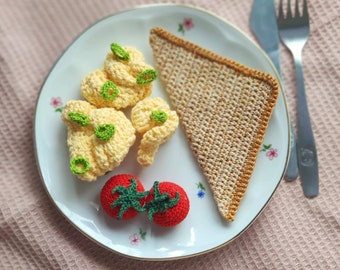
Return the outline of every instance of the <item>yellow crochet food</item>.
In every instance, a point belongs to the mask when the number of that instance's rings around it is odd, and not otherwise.
[[[102,175],[118,166],[124,159],[135,140],[135,130],[131,123],[122,112],[111,108],[97,108],[85,101],[79,100],[71,100],[64,107],[62,113],[62,120],[66,123],[68,130],[67,145],[68,143],[70,158],[70,166],[71,170],[79,179],[87,181],[95,181],[97,177]]]
[[[160,145],[166,142],[175,132],[178,126],[179,120],[176,112],[171,110],[170,109],[168,104],[162,99],[158,97],[154,98],[149,97],[138,102],[133,108],[131,112],[131,121],[137,132],[143,135],[137,154],[137,161],[144,166],[148,166],[152,164],[156,153]]]
[[[82,81],[81,86],[81,93],[86,100],[98,108],[107,107],[112,107],[116,109],[122,109],[134,105],[140,100],[150,95],[152,91],[152,86],[151,82],[157,77],[156,71],[150,66],[144,63],[144,58],[142,53],[133,47],[121,47],[117,44],[113,43],[110,48],[115,47],[108,53],[104,63],[104,67],[87,74]],[[116,53],[117,47],[120,53],[124,53],[123,56]]]

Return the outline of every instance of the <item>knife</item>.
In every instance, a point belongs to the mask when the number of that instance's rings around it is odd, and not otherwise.
[[[275,66],[280,77],[282,82],[282,77],[280,65],[279,44],[279,35],[277,27],[275,7],[275,0],[254,0],[250,16],[250,23],[251,29],[255,35],[261,46],[270,58]],[[298,170],[296,143],[293,125],[290,117],[289,116],[290,128],[290,154],[285,174],[285,179],[288,181],[292,181],[297,178],[299,173]]]

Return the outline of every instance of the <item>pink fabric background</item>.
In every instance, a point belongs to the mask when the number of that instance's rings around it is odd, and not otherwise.
[[[178,261],[156,262],[145,262],[126,258],[104,249],[85,237],[60,214],[44,190],[35,162],[32,133],[36,100],[43,82],[53,64],[70,43],[87,27],[101,18],[138,5],[156,3],[150,0],[115,1],[111,0],[0,0],[0,117],[1,121],[0,142],[0,152],[1,156],[0,171],[1,186],[0,191],[1,208],[0,223],[0,269],[208,269],[340,269],[340,228],[339,224],[340,188],[340,52],[339,48],[340,32],[340,2],[335,0],[309,0],[311,35],[304,51],[304,71],[309,107],[318,150],[320,182],[320,195],[313,199],[307,199],[303,196],[299,179],[291,183],[283,181],[267,207],[253,225],[232,243],[211,253]],[[210,11],[224,18],[252,36],[247,22],[252,3],[248,0],[184,0],[174,2],[193,5]],[[294,121],[296,112],[294,70],[289,52],[282,46],[282,66],[286,87],[286,94]]]

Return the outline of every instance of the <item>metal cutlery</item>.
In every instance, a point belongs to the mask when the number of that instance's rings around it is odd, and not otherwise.
[[[315,142],[311,125],[305,91],[302,64],[302,51],[309,35],[309,16],[307,6],[307,1],[303,0],[303,7],[302,14],[300,14],[298,0],[296,0],[294,15],[292,13],[290,5],[290,0],[288,0],[286,16],[284,13],[282,0],[280,0],[277,21],[280,36],[282,41],[292,54],[294,59],[296,73],[297,95],[297,118],[298,120],[297,147],[299,171],[302,182],[303,191],[306,197],[313,197],[318,195],[319,189],[318,163]]]
[[[281,70],[280,66],[279,45],[280,42],[279,37],[277,26],[275,8],[275,0],[254,0],[250,17],[250,25],[252,30],[255,35],[261,46],[268,55],[272,61],[276,68],[280,77],[282,78]],[[298,176],[298,167],[296,145],[294,130],[291,120],[290,122],[290,155],[287,168],[285,174],[285,179],[289,181],[295,180]]]

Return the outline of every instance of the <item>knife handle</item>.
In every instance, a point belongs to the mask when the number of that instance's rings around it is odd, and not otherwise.
[[[297,153],[295,136],[294,132],[294,128],[291,120],[290,123],[290,154],[288,162],[288,165],[285,174],[285,179],[288,181],[292,181],[297,179],[299,173],[298,166]]]
[[[292,118],[288,115],[290,126],[290,153],[288,163],[284,177],[286,181],[293,181],[297,179],[299,174],[298,161],[297,157],[296,140]],[[280,78],[283,83],[283,77],[281,72],[280,63],[279,51],[275,52],[271,52],[270,57],[276,68]]]

